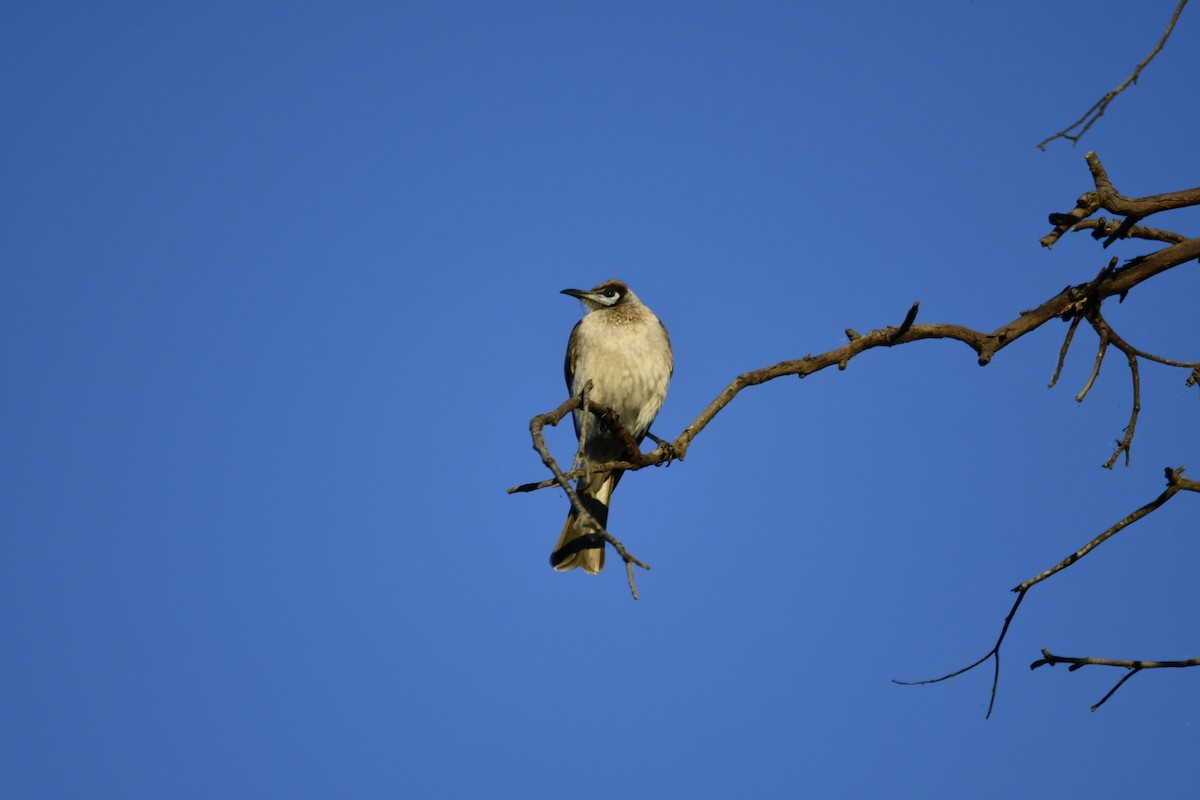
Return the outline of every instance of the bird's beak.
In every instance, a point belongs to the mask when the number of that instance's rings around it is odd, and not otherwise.
[[[569,295],[578,299],[583,300],[587,297],[589,293],[583,290],[575,289],[566,289],[561,291],[561,294]]]

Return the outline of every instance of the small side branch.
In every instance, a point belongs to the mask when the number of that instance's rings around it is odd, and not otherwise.
[[[1106,334],[1101,333],[1097,355],[1091,372],[1085,385],[1075,398],[1076,402],[1082,402],[1093,386],[1098,376],[1110,340]]]
[[[1200,368],[1200,363],[1175,361],[1151,354],[1134,347],[1121,337],[1104,318],[1099,309],[1095,308],[1088,313],[1087,319],[1097,333],[1100,339],[1100,347],[1093,373],[1083,391],[1075,399],[1081,401],[1091,387],[1098,373],[1100,364],[1107,346],[1111,344],[1122,352],[1126,357],[1132,379],[1132,400],[1130,418],[1113,454],[1102,466],[1110,470],[1123,453],[1127,467],[1130,459],[1131,447],[1141,406],[1140,397],[1140,382],[1139,359],[1143,358],[1150,361],[1168,366],[1192,370],[1193,373]],[[1060,369],[1063,361],[1060,353]]]
[[[893,683],[904,685],[924,685],[936,683],[964,674],[990,659],[994,661],[993,679],[988,708],[985,718],[989,718],[993,710],[997,694],[1000,669],[1000,650],[1015,615],[1028,589],[1019,591],[1013,605],[1005,619],[998,638],[993,647],[978,660],[966,666],[948,674],[936,678],[914,681],[902,681],[893,679]]]
[[[1090,707],[1093,712],[1103,705],[1127,681],[1142,670],[1153,669],[1187,668],[1200,666],[1200,658],[1170,661],[1123,660],[1103,658],[1058,656],[1043,647],[1042,652],[1044,658],[1034,661],[1030,666],[1031,671],[1043,666],[1053,666],[1061,663],[1070,664],[1069,671],[1073,672],[1085,666],[1091,665],[1124,668],[1129,671],[1096,703]]]
[[[1075,398],[1077,402],[1082,402],[1095,384],[1110,343],[1125,354],[1132,379],[1132,403],[1129,421],[1113,454],[1102,466],[1110,470],[1123,453],[1127,467],[1130,460],[1131,448],[1141,407],[1140,396],[1141,385],[1138,359],[1142,358],[1162,364],[1191,370],[1194,376],[1200,369],[1200,363],[1175,361],[1148,353],[1132,346],[1116,333],[1101,313],[1102,296],[1098,288],[1117,273],[1117,259],[1113,257],[1090,284],[1068,289],[1068,295],[1076,298],[1063,314],[1072,320],[1061,348],[1055,370],[1047,388],[1053,388],[1059,379],[1067,355],[1080,321],[1086,318],[1099,337],[1098,349],[1092,370],[1085,385]]]
[[[1134,238],[1176,244],[1185,241],[1187,237],[1170,231],[1136,225],[1124,227],[1120,220],[1111,220],[1101,217],[1095,220],[1082,220],[1071,229],[1076,232],[1090,230],[1092,238],[1099,240],[1104,239],[1111,241],[1117,238]]]
[[[1183,9],[1187,5],[1187,0],[1180,0],[1161,38],[1144,59],[1136,66],[1131,74],[1118,86],[1104,95],[1073,124],[1038,143],[1036,147],[1044,151],[1049,143],[1060,138],[1076,143],[1105,112],[1108,106],[1115,97],[1137,82],[1141,72],[1161,50],[1170,36]],[[1078,133],[1071,133],[1077,129]]]
[[[1056,384],[1061,374],[1064,364],[1066,356],[1071,344],[1077,328],[1082,318],[1076,315],[1071,321],[1070,325],[1059,354],[1056,368],[1050,381],[1047,388],[1053,388]]]
[[[1095,537],[1081,548],[1065,558],[1054,566],[1014,587],[1013,592],[1023,592],[1072,565],[1087,555],[1101,544],[1127,527],[1148,515],[1166,503],[1181,490],[1200,490],[1200,483],[1182,477],[1185,468],[1181,466],[1174,469],[1168,468],[1164,470],[1167,481],[1167,488],[1156,498],[1128,515]]]
[[[1126,353],[1128,363],[1132,379],[1132,401],[1130,419],[1124,431],[1123,437],[1117,442],[1117,446],[1112,455],[1102,466],[1107,469],[1111,469],[1123,452],[1125,464],[1128,468],[1130,460],[1131,447],[1141,406],[1140,401],[1140,381],[1137,357],[1130,353]]]

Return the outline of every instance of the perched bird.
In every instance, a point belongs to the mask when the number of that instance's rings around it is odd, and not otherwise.
[[[586,312],[570,334],[565,363],[566,384],[572,395],[579,395],[590,379],[588,399],[613,411],[622,425],[641,443],[663,403],[673,371],[673,358],[669,337],[664,325],[623,282],[611,279],[590,290],[566,289],[562,293],[580,299]],[[578,526],[577,513],[573,506],[549,561],[557,571],[582,567],[586,573],[598,574],[604,566],[605,541]],[[580,410],[574,411],[575,434],[583,439],[584,466],[626,459],[624,445],[594,415]],[[576,489],[582,505],[606,528],[611,495],[621,477],[623,469],[580,477]]]

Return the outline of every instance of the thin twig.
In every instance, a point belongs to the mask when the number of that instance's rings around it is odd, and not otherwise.
[[[1187,0],[1180,0],[1161,38],[1146,57],[1136,66],[1131,74],[1117,87],[1106,94],[1084,113],[1082,117],[1070,126],[1038,143],[1036,147],[1044,151],[1049,143],[1060,138],[1076,143],[1105,112],[1108,106],[1114,98],[1136,82],[1141,72],[1160,51],[1171,34]],[[1069,132],[1081,126],[1080,132],[1073,134]]]
[[[1013,591],[1020,592],[1030,588],[1077,562],[1101,544],[1125,528],[1143,518],[1163,505],[1181,490],[1190,489],[1188,485],[1191,481],[1181,478],[1185,467],[1179,467],[1173,470],[1168,467],[1165,471],[1168,486],[1158,497],[1128,515],[1095,537],[1081,548],[1065,558],[1054,566],[1014,587]]]
[[[1097,355],[1091,372],[1085,385],[1075,398],[1076,402],[1082,402],[1090,391],[1099,373],[1109,342],[1107,335],[1101,332]]]
[[[1091,706],[1090,711],[1094,712],[1108,700],[1128,680],[1136,674],[1141,671],[1140,667],[1131,670],[1118,681],[1104,696],[1101,700]]]
[[[1125,353],[1157,363],[1167,366],[1192,370],[1200,369],[1200,362],[1182,362],[1164,358],[1147,352],[1133,346],[1116,333],[1103,319],[1097,315],[1097,319],[1107,327],[1107,332],[1112,344]]]
[[[1123,436],[1117,443],[1117,447],[1113,454],[1102,466],[1108,469],[1112,468],[1122,453],[1124,453],[1126,466],[1129,464],[1131,447],[1141,406],[1140,397],[1140,377],[1138,359],[1143,358],[1163,365],[1194,370],[1200,369],[1200,363],[1178,362],[1151,354],[1134,347],[1117,334],[1103,316],[1097,307],[1088,314],[1088,320],[1100,337],[1102,349],[1110,343],[1126,355],[1131,375],[1132,385],[1132,402],[1130,419]],[[1086,390],[1077,399],[1081,399]]]
[[[1082,318],[1079,316],[1074,316],[1071,321],[1070,325],[1059,354],[1056,368],[1050,381],[1047,388],[1053,388],[1056,384],[1061,374],[1066,356],[1077,328]]]
[[[1140,381],[1137,357],[1133,353],[1125,352],[1132,377],[1132,400],[1130,420],[1124,431],[1122,439],[1117,442],[1117,447],[1111,456],[1102,466],[1107,469],[1111,469],[1120,455],[1124,453],[1126,467],[1130,464],[1131,447],[1141,406],[1140,399]]]
[[[914,681],[901,681],[895,679],[891,682],[903,685],[924,685],[936,683],[958,676],[977,667],[989,659],[994,659],[993,680],[988,708],[985,718],[989,718],[993,710],[998,690],[998,682],[1000,671],[1000,650],[1010,626],[1021,603],[1028,589],[1024,589],[1019,591],[1013,605],[1005,619],[1000,633],[996,642],[992,648],[978,660],[967,666],[937,678]]]

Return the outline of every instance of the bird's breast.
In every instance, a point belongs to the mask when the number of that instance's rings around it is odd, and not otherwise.
[[[572,390],[577,395],[588,381],[592,381],[591,400],[614,410],[624,425],[637,437],[644,435],[664,402],[672,369],[672,356],[666,332],[655,317],[648,322],[634,321],[608,322],[604,324],[590,324],[593,314],[581,322]]]

